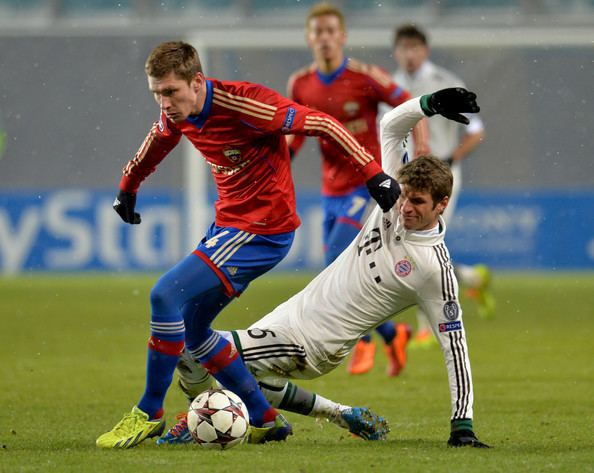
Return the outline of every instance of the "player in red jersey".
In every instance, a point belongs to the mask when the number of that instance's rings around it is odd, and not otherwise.
[[[374,157],[379,164],[381,160],[377,128],[378,107],[381,102],[395,107],[410,99],[409,93],[394,83],[388,74],[377,66],[365,64],[345,56],[344,48],[346,40],[345,22],[341,11],[328,3],[320,3],[311,9],[306,21],[306,39],[313,53],[314,63],[294,73],[288,81],[288,95],[299,103],[327,113],[341,122]],[[363,178],[354,168],[345,173],[342,153],[322,136],[319,141],[322,160],[322,190],[324,215],[323,230],[325,258],[327,266],[348,246],[362,227],[370,197]],[[395,377],[405,365],[404,348],[410,335],[408,327],[403,323],[397,327],[391,322],[386,322],[376,329],[385,342],[385,352],[388,358],[388,374]],[[375,347],[368,334],[356,347],[348,369],[355,375],[368,371],[373,365]],[[426,144],[428,135],[426,120],[422,120],[413,130],[414,141],[420,143],[420,148],[415,151],[417,155],[427,154],[429,150]],[[303,143],[305,136],[296,136],[290,140],[291,151],[294,155]]]
[[[165,42],[153,50],[145,65],[150,90],[160,107],[161,114],[133,159],[125,166],[114,208],[124,221],[131,224],[141,223],[140,213],[135,212],[136,194],[141,183],[185,136],[199,150],[211,169],[217,188],[216,219],[197,248],[161,277],[151,291],[151,333],[148,352],[146,389],[138,404],[112,430],[97,438],[97,446],[104,448],[129,448],[150,437],[158,436],[164,431],[163,402],[179,357],[184,348],[224,386],[240,396],[248,408],[251,426],[249,441],[259,443],[271,440],[284,440],[292,431],[290,424],[268,403],[231,344],[211,329],[211,323],[219,312],[254,279],[276,265],[288,252],[299,221],[296,211],[288,148],[284,135],[292,133],[323,137],[342,151],[345,168],[351,164],[364,178],[371,193],[385,212],[392,208],[400,194],[398,184],[384,172],[373,158],[339,122],[325,114],[298,104],[262,86],[245,82],[230,82],[204,77],[196,49],[184,42]]]

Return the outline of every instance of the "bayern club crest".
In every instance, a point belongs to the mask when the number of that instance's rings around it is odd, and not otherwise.
[[[396,274],[400,277],[404,277],[408,276],[411,272],[412,271],[412,267],[411,262],[406,259],[404,259],[399,261],[395,264],[395,268]]]

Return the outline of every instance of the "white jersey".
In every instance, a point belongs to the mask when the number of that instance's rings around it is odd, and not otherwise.
[[[445,356],[451,393],[453,418],[472,418],[473,393],[471,372],[458,294],[458,286],[444,241],[445,223],[440,218],[439,227],[433,234],[408,231],[401,225],[398,212],[394,209],[386,213],[376,207],[357,237],[343,253],[300,292],[255,323],[248,330],[233,332],[235,343],[250,370],[258,378],[279,377],[309,379],[329,372],[345,358],[362,335],[416,303],[425,310]],[[424,117],[419,101],[416,97],[386,114],[381,123],[381,138],[383,169],[393,177],[406,157],[404,139],[416,122]]]
[[[419,96],[437,91],[445,88],[456,87],[466,87],[461,79],[449,71],[427,60],[413,75],[409,74],[403,70],[399,70],[394,73],[393,79],[413,96]],[[466,125],[438,116],[428,119],[429,137],[429,144],[432,154],[441,159],[446,159],[451,157],[459,142],[459,135],[462,129],[468,133],[477,133],[483,130],[483,124],[479,116],[475,114],[469,114],[470,125]]]
[[[470,122],[467,126],[437,115],[428,120],[429,138],[429,146],[433,155],[440,159],[445,160],[451,157],[460,142],[460,136],[462,132],[472,134],[482,132],[484,128],[482,120],[477,114],[466,114]],[[445,88],[456,87],[465,87],[464,82],[453,73],[426,60],[414,74],[409,74],[405,71],[400,69],[394,73],[393,78],[397,83],[410,92],[411,96],[419,96],[437,91]],[[462,173],[461,164],[458,160],[452,164],[451,169],[454,179],[454,185],[447,209],[443,218],[449,223],[453,215],[462,185]],[[410,140],[408,144],[410,154],[414,157],[414,141]]]

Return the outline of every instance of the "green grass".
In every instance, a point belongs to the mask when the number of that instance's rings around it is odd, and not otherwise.
[[[388,418],[393,429],[387,442],[368,443],[353,438],[334,426],[291,414],[295,435],[286,443],[257,446],[245,445],[226,452],[204,451],[193,445],[170,448],[156,447],[151,440],[129,451],[101,451],[94,446],[95,437],[109,428],[136,402],[144,387],[145,350],[149,321],[148,294],[156,276],[42,276],[0,279],[0,471],[86,471],[249,472],[367,472],[371,471],[428,472],[581,472],[594,471],[594,273],[500,275],[494,280],[499,312],[493,321],[478,320],[471,302],[465,302],[465,314],[475,386],[475,429],[481,439],[495,447],[489,451],[445,448],[449,425],[449,397],[444,366],[439,349],[410,352],[408,367],[399,378],[387,379],[382,354],[371,374],[350,378],[342,366],[328,376],[302,384],[325,396],[349,404],[367,405]],[[218,328],[240,328],[248,325],[307,283],[309,277],[276,275],[256,281],[244,295],[228,307],[216,323]],[[169,420],[185,405],[180,392],[172,387],[165,406]],[[412,311],[403,316],[413,322]]]

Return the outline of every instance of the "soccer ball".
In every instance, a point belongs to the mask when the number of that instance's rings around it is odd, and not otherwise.
[[[246,406],[238,396],[229,390],[221,389],[209,389],[196,397],[189,407],[187,420],[189,431],[196,442],[204,448],[217,449],[228,449],[243,442],[247,435],[249,424],[249,416]]]

